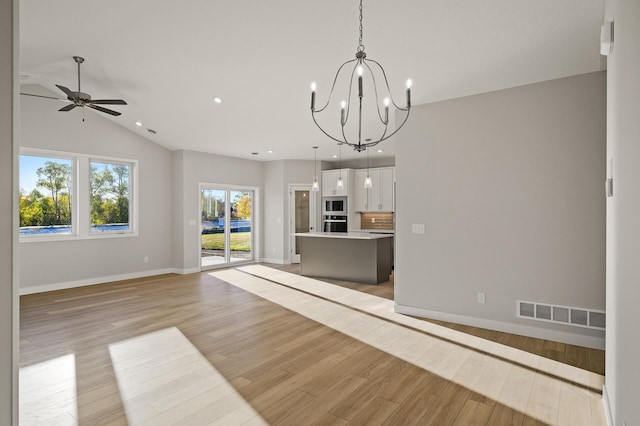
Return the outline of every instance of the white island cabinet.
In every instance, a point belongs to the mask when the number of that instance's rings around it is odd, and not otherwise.
[[[383,168],[359,169],[355,171],[354,199],[356,212],[394,212],[394,167],[385,167]],[[364,188],[364,183],[368,172],[371,179],[373,187],[368,189]]]

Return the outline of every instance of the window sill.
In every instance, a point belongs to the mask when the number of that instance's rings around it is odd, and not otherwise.
[[[34,243],[49,242],[72,241],[93,240],[117,238],[126,238],[137,237],[140,235],[136,232],[103,232],[101,233],[97,233],[78,235],[60,235],[38,236],[22,236],[18,239],[20,243]]]

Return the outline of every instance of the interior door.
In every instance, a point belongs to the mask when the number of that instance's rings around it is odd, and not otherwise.
[[[304,233],[311,232],[315,230],[316,217],[315,213],[316,199],[316,192],[311,192],[311,185],[292,185],[290,192],[290,250],[291,263],[300,263],[299,238],[292,234],[297,233]]]

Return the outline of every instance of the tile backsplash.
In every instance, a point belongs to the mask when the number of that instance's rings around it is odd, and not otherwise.
[[[373,213],[361,213],[361,229],[384,230],[394,230],[394,213]]]

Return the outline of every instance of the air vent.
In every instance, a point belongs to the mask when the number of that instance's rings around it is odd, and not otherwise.
[[[519,316],[534,318],[536,316],[534,315],[535,309],[535,304],[531,303],[521,302],[520,305],[519,312]]]
[[[551,306],[548,305],[538,304],[536,306],[536,318],[541,319],[547,320],[551,320]]]
[[[588,313],[586,310],[580,309],[571,309],[571,323],[577,325],[588,326]]]
[[[586,308],[572,307],[517,300],[517,316],[520,317],[549,322],[560,323],[575,326],[605,330],[606,316],[604,311],[591,310]]]
[[[569,309],[564,307],[553,306],[553,321],[568,323],[569,321]]]
[[[592,327],[601,328],[605,328],[606,323],[605,318],[605,314],[602,312],[598,312],[592,311],[590,312],[589,313],[589,326]]]

